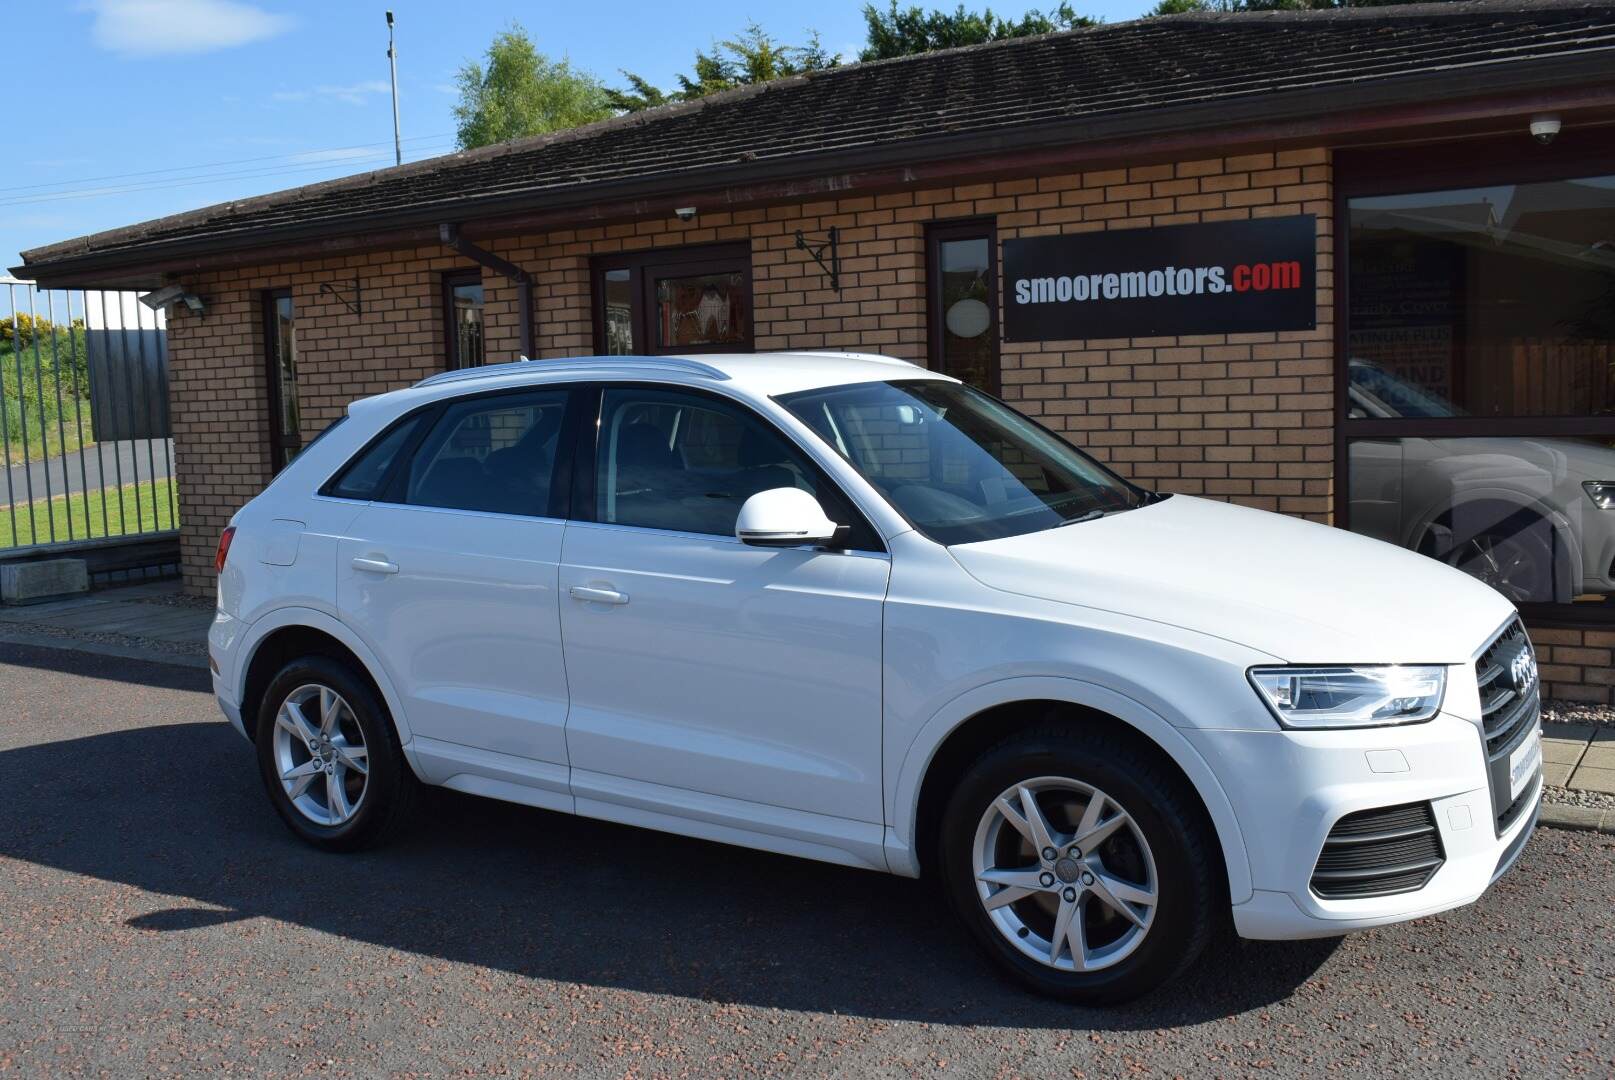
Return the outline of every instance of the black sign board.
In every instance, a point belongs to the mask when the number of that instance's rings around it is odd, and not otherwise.
[[[1003,241],[1004,325],[1007,342],[1142,337],[1311,329],[1316,326],[1315,217],[1298,216],[1015,239]]]

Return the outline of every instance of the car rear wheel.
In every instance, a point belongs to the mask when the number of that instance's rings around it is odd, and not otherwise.
[[[255,740],[261,776],[270,800],[288,826],[304,840],[325,850],[350,851],[373,845],[386,837],[412,810],[419,785],[403,755],[389,717],[368,684],[346,665],[325,656],[310,656],[291,661],[272,680],[260,704]]]
[[[1127,740],[1104,733],[1060,728],[1019,735],[988,753],[963,777],[944,816],[941,856],[944,881],[953,905],[989,954],[1014,976],[1042,993],[1086,1004],[1109,1004],[1131,999],[1176,976],[1201,953],[1214,926],[1218,892],[1215,841],[1191,790],[1157,756]]]

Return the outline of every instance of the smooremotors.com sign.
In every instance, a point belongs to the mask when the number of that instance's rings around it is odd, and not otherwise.
[[[1316,223],[1313,215],[1004,240],[1003,247],[1005,338],[1010,342],[1141,337],[1313,329],[1316,324]]]

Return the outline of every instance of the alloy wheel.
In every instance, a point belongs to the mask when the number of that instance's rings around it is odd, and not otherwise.
[[[276,714],[273,748],[274,766],[288,800],[305,818],[321,826],[338,826],[348,821],[358,812],[368,788],[368,748],[352,708],[342,696],[328,686],[312,683],[297,687],[286,696]]]
[[[1003,791],[981,816],[972,847],[973,870],[978,897],[993,925],[1014,948],[1042,964],[1065,972],[1093,972],[1119,963],[1138,949],[1153,925],[1160,891],[1153,854],[1141,828],[1122,806],[1097,788],[1070,778],[1045,776],[1026,780]]]
[[[1516,538],[1485,533],[1470,539],[1454,552],[1452,565],[1476,577],[1516,603],[1552,599],[1538,594],[1542,591],[1542,574],[1534,552]]]

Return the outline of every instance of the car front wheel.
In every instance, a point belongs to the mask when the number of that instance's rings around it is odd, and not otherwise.
[[[1133,998],[1176,976],[1202,952],[1213,926],[1218,882],[1215,841],[1191,790],[1156,754],[1109,733],[1057,728],[1019,735],[988,753],[962,778],[944,816],[940,863],[950,900],[988,953],[1020,980],[1043,993],[1086,1004],[1110,1004]]]
[[[304,840],[325,850],[350,851],[377,844],[409,814],[420,785],[405,760],[389,718],[370,686],[346,665],[324,656],[309,656],[287,663],[271,682],[260,704],[255,741],[261,776],[270,799],[286,824]]]

